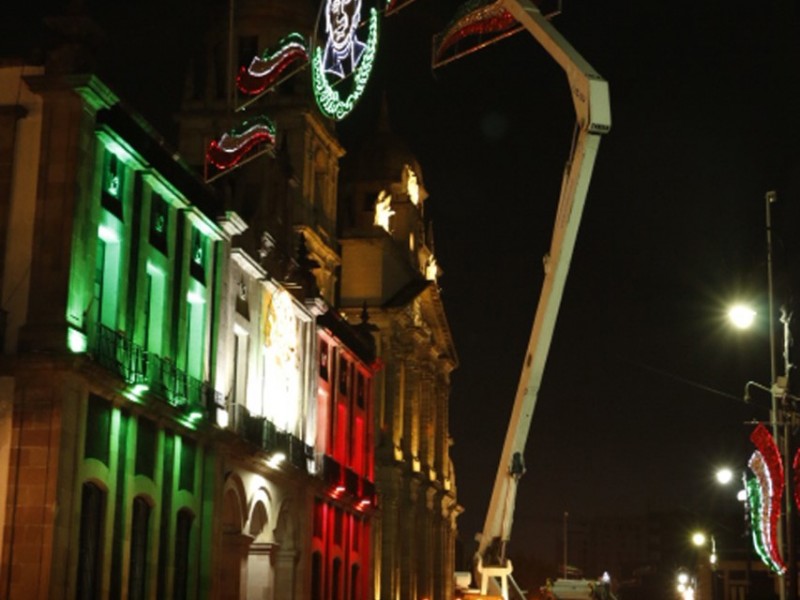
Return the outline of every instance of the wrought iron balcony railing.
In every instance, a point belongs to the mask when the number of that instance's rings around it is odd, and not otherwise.
[[[90,352],[98,364],[121,378],[131,386],[141,386],[140,390],[146,390],[175,407],[186,410],[190,413],[199,413],[206,417],[217,409],[225,407],[223,396],[208,383],[190,376],[184,371],[176,367],[171,360],[146,351],[123,334],[102,325],[96,325],[96,334],[90,337]]]

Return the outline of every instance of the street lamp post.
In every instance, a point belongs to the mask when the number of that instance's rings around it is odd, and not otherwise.
[[[783,582],[779,587],[779,600],[797,600],[797,568],[794,541],[795,518],[793,486],[793,459],[792,428],[793,410],[790,405],[789,378],[791,367],[789,356],[790,333],[789,326],[791,316],[785,309],[781,310],[781,322],[783,326],[783,352],[784,364],[783,375],[779,377],[777,371],[773,270],[772,223],[771,207],[777,200],[776,191],[769,191],[765,195],[769,328],[770,360],[770,386],[766,387],[754,382],[748,382],[745,393],[750,385],[770,391],[771,398],[770,419],[773,436],[781,454],[784,468],[784,519],[778,523],[777,539],[780,546],[785,549],[786,569]],[[728,314],[738,327],[747,327],[755,314],[753,311],[734,309]]]
[[[783,541],[786,552],[786,566],[785,581],[781,589],[781,599],[797,600],[797,569],[794,542],[795,513],[794,508],[793,480],[792,431],[791,423],[792,413],[788,404],[789,378],[790,371],[789,352],[790,333],[789,328],[790,316],[783,308],[781,312],[781,322],[783,326],[783,350],[784,366],[782,379],[778,378],[777,367],[774,316],[775,318],[772,249],[772,230],[771,207],[777,200],[776,192],[770,190],[765,196],[769,309],[770,358],[771,378],[771,420],[776,444],[781,439],[780,446],[783,457],[785,482]],[[780,424],[784,425],[781,437],[779,434]]]

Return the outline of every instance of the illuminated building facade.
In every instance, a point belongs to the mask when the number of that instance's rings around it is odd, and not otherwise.
[[[16,114],[16,124],[3,130],[3,165],[11,165],[3,192],[4,265],[2,288],[15,298],[7,305],[2,358],[0,497],[3,546],[0,556],[0,589],[7,598],[146,598],[158,594],[178,598],[195,597],[211,578],[206,555],[213,543],[216,451],[210,444],[211,418],[225,402],[216,385],[214,357],[217,340],[214,332],[217,280],[227,233],[208,215],[214,198],[200,182],[162,149],[156,134],[122,107],[112,92],[92,75],[51,74],[40,67],[2,67],[2,105]]]
[[[11,598],[306,598],[338,589],[344,598],[368,598],[371,587],[371,519],[374,512],[372,386],[375,363],[370,346],[345,322],[323,314],[328,308],[307,268],[311,263],[302,229],[288,222],[298,247],[296,257],[280,255],[280,229],[248,237],[249,224],[222,203],[221,195],[172,153],[156,133],[94,76],[49,72],[40,66],[0,66],[0,183],[4,309],[3,354],[0,361],[0,596]],[[321,384],[323,361],[332,364],[328,385]],[[242,247],[257,238],[253,251]]]
[[[310,32],[317,13],[308,3],[237,1],[232,15],[224,10],[190,76],[180,117],[180,157],[95,75],[74,75],[64,54],[59,67],[0,66],[0,283],[3,292],[0,379],[0,598],[264,598],[268,600],[451,597],[456,514],[454,474],[448,458],[447,403],[450,371],[457,364],[435,283],[437,268],[421,219],[424,191],[416,169],[401,169],[383,183],[395,195],[381,219],[398,234],[368,225],[383,241],[408,246],[407,262],[389,263],[391,274],[362,270],[362,277],[382,276],[383,296],[343,294],[338,215],[339,163],[344,154],[329,120],[319,115],[308,70],[297,72],[252,106],[268,115],[276,133],[270,152],[214,179],[203,165],[209,142],[225,131],[237,131],[232,74],[262,48],[280,43],[289,31]],[[357,260],[346,269],[351,284],[359,274]],[[220,48],[236,48],[236,57],[218,54]],[[274,56],[289,57],[289,45]]]
[[[427,196],[419,165],[401,142],[389,133],[385,113],[379,131],[368,140],[358,155],[343,160],[340,205],[343,209],[341,309],[352,322],[366,309],[369,313],[378,354],[385,366],[376,377],[375,394],[376,428],[375,479],[381,506],[381,527],[376,539],[376,597],[397,600],[427,599],[446,600],[454,596],[456,518],[462,510],[457,501],[455,475],[449,456],[449,409],[450,375],[458,362],[436,281],[439,271],[433,251],[432,234],[423,209]]]

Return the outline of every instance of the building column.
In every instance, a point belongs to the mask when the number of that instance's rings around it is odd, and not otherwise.
[[[60,478],[62,463],[74,456],[74,415],[68,414],[66,423],[61,423],[65,400],[53,388],[25,384],[18,382],[12,410],[8,470],[8,482],[0,568],[0,597],[33,600],[51,600],[57,581],[59,593],[64,593],[65,575],[62,562],[54,569],[55,550],[62,550],[68,542],[59,536],[68,533],[57,518],[61,509],[63,519],[72,509],[72,497],[74,464],[63,465],[68,469]],[[39,371],[38,377],[57,385],[63,384],[55,372]],[[66,440],[62,434],[65,428],[73,434]],[[77,413],[78,409],[73,401],[70,413]],[[68,445],[62,449],[62,441]]]
[[[278,550],[274,555],[274,600],[293,600],[295,594],[296,578],[296,569],[298,557],[297,551],[293,550]]]
[[[26,116],[27,112],[22,106],[16,105],[12,106],[0,106],[0,245],[0,283],[4,280],[5,250],[9,221],[11,198],[11,188],[16,142],[17,121]],[[0,337],[5,332],[0,329]],[[1,321],[0,328],[4,325]]]
[[[418,553],[417,538],[419,527],[419,515],[417,511],[419,488],[419,483],[417,479],[412,478],[408,480],[407,494],[404,498],[400,510],[403,514],[403,518],[401,534],[400,575],[400,593],[399,600],[418,600],[417,557]]]
[[[242,600],[247,598],[247,567],[249,548],[254,538],[243,533],[231,533],[224,533],[218,572],[220,576],[219,595],[220,600]]]
[[[380,478],[381,508],[381,553],[379,570],[380,574],[380,600],[397,600],[399,596],[400,576],[400,553],[401,537],[399,529],[399,511],[400,507],[399,488],[399,474],[396,467],[381,468]]]

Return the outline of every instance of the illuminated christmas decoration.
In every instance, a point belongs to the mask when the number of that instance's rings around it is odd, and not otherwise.
[[[307,45],[303,37],[297,33],[292,33],[279,41],[277,49],[272,53],[268,50],[261,55],[254,57],[248,67],[242,66],[237,77],[237,87],[243,93],[249,95],[256,95],[274,86],[286,73],[291,66],[298,67],[308,62],[308,52]]]
[[[405,181],[406,191],[410,201],[416,206],[418,206],[420,201],[420,188],[417,176],[413,169],[408,165],[404,165],[403,177]]]
[[[383,189],[379,194],[375,204],[374,225],[382,228],[389,233],[391,233],[390,226],[390,218],[396,213],[391,207],[392,196]]]
[[[799,510],[800,508],[800,472],[797,470],[800,469],[800,449],[798,449],[793,460],[794,490],[793,489],[795,503]]]
[[[256,148],[265,145],[274,146],[276,133],[274,124],[267,117],[261,116],[245,122],[240,127],[222,135],[219,141],[212,141],[207,151],[207,160],[217,168],[221,170],[229,169],[241,161],[245,156]]]
[[[324,47],[315,47],[312,63],[312,81],[317,104],[324,115],[335,120],[340,120],[349,114],[363,94],[372,71],[378,43],[378,10],[371,8],[366,42],[360,41],[355,32],[360,20],[361,0],[353,0],[349,2],[336,2],[328,0],[324,6],[327,38]],[[350,23],[349,29],[345,23]]]
[[[764,563],[773,571],[780,574],[786,570],[778,545],[777,534],[778,521],[781,513],[780,506],[784,485],[784,471],[779,451],[771,434],[763,425],[759,424],[750,437],[756,448],[747,464],[756,477],[746,480],[746,490],[751,516],[754,546]]]
[[[425,275],[427,280],[431,281],[435,281],[437,280],[439,268],[435,257],[431,256],[425,268]]]
[[[470,41],[469,47],[461,50],[452,59],[483,47],[491,43],[521,30],[517,21],[506,9],[502,0],[471,0],[459,8],[455,16],[450,22],[444,32],[435,37],[434,50],[434,63],[442,64],[449,61],[445,56],[460,42]]]

